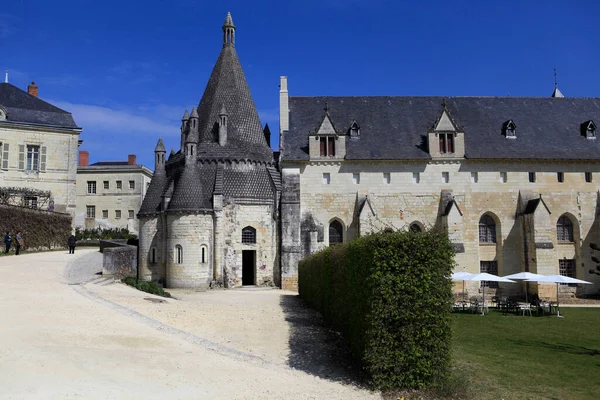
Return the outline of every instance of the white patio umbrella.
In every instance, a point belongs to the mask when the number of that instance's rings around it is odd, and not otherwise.
[[[586,281],[561,275],[551,275],[549,276],[542,276],[544,277],[534,279],[529,281],[543,282],[556,283],[557,297],[557,317],[561,317],[560,315],[559,302],[559,284],[562,283],[570,284],[568,283],[577,284],[591,284],[591,282]]]
[[[464,301],[465,293],[465,280],[468,280],[476,274],[474,274],[466,272],[462,271],[464,272],[457,272],[452,274],[451,277],[452,280],[457,281],[462,280],[463,284],[463,299]]]
[[[466,280],[475,281],[487,281],[500,282],[515,283],[515,281],[508,279],[504,277],[500,277],[492,274],[486,273],[480,273],[472,276],[472,277]],[[483,299],[485,303],[485,286],[483,286]],[[484,315],[484,309],[482,306],[482,315]]]
[[[506,278],[516,280],[521,280],[525,281],[526,285],[526,302],[528,302],[528,285],[529,281],[545,277],[545,275],[536,274],[528,272],[521,272],[519,273],[513,274],[505,276],[503,277]]]

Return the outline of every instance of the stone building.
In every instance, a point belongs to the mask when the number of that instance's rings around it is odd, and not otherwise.
[[[298,261],[319,249],[387,228],[421,231],[432,227],[447,231],[456,253],[457,271],[488,272],[503,275],[524,271],[546,274],[561,273],[597,283],[586,287],[561,287],[563,294],[597,293],[599,278],[587,272],[594,266],[589,243],[600,243],[600,209],[598,183],[600,176],[600,143],[596,139],[596,127],[600,117],[600,99],[564,98],[557,87],[549,98],[479,97],[355,97],[289,96],[287,76],[280,79],[280,152],[274,160],[268,130],[263,131],[235,51],[235,28],[229,14],[223,27],[223,47],[198,107],[183,115],[180,150],[168,158],[161,140],[155,149],[155,173],[140,212],[140,266],[143,279],[165,282],[167,286],[199,287],[216,280],[230,286],[273,282],[285,289],[297,289]],[[554,288],[531,285],[529,290],[550,297]],[[508,294],[522,293],[523,285],[500,286]],[[470,293],[480,291],[479,282],[469,284]]]
[[[89,152],[80,150],[77,172],[77,189],[76,212],[74,223],[75,227],[84,229],[95,228],[109,229],[116,228],[127,228],[131,233],[138,234],[138,223],[137,216],[153,174],[146,166],[136,164],[136,155],[130,154],[127,161],[101,161],[89,165]]]
[[[600,98],[563,98],[557,88],[552,97],[355,97],[289,96],[287,77],[282,77],[280,84],[280,165],[282,176],[281,228],[282,280],[294,287],[298,260],[325,246],[348,241],[365,233],[389,228],[421,230],[436,227],[447,231],[456,252],[457,271],[484,272],[505,275],[523,271],[545,274],[563,274],[597,283],[578,287],[560,287],[563,292],[598,293],[600,280],[588,271],[596,265],[591,259],[589,243],[600,243],[600,209],[598,185],[600,178],[600,143],[596,138],[600,114]],[[507,284],[501,289],[510,294],[524,290],[519,285]],[[555,286],[544,286],[539,295],[551,297]],[[477,292],[480,283],[472,282],[468,292]]]
[[[228,286],[279,283],[278,234],[278,208],[280,193],[280,176],[275,164],[268,131],[263,129],[235,49],[235,27],[229,13],[223,26],[222,48],[199,104],[190,113],[186,110],[182,119],[180,150],[167,158],[163,141],[159,140],[155,150],[155,168],[153,177],[138,216],[140,223],[140,275],[142,279],[163,282],[170,287],[206,287],[214,281]]]
[[[47,210],[75,214],[77,153],[81,128],[76,125],[71,114],[44,101],[38,97],[39,88],[33,81],[26,92],[9,83],[7,77],[4,83],[0,83],[0,187],[23,188],[46,192],[43,196],[38,193],[22,196],[15,192],[15,198],[5,200]]]

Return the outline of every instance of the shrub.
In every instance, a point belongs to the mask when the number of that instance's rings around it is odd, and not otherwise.
[[[77,240],[100,239],[104,240],[117,239],[135,239],[138,237],[134,234],[131,234],[127,228],[108,228],[104,229],[100,228],[84,229],[76,228],[75,235]]]
[[[8,230],[12,234],[14,247],[15,236],[18,231],[21,231],[25,244],[21,251],[34,250],[40,250],[58,248],[65,248],[67,245],[67,240],[71,233],[71,215],[38,210],[6,205],[0,205],[0,231],[2,240]]]
[[[451,337],[450,316],[452,296],[450,276],[454,264],[452,247],[445,233],[436,231],[430,231],[422,233],[404,232],[370,234],[348,243],[323,250],[299,263],[299,294],[308,304],[322,313],[326,321],[345,336],[354,355],[366,371],[374,388],[382,389],[434,387],[445,383],[448,377],[450,364],[450,341]]]
[[[136,279],[131,277],[127,277],[123,279],[122,278],[122,282],[139,290],[152,294],[158,295],[164,297],[170,298],[172,296],[167,292],[155,282],[146,282],[144,281],[140,282],[136,282]]]

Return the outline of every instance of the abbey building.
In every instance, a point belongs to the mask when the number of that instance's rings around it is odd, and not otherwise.
[[[551,97],[356,97],[290,96],[287,77],[280,78],[280,154],[275,159],[269,146],[270,134],[262,128],[235,51],[235,28],[229,14],[223,27],[223,47],[198,107],[183,116],[180,151],[167,158],[162,141],[156,146],[156,171],[140,212],[141,245],[140,257],[144,279],[161,280],[168,286],[202,286],[214,281],[230,286],[273,283],[289,290],[297,287],[297,261],[318,250],[381,229],[443,229],[448,233],[456,253],[456,271],[487,272],[503,275],[524,271],[545,274],[563,274],[598,283],[598,277],[588,272],[594,266],[589,243],[600,243],[600,142],[595,138],[600,117],[600,99],[564,98],[557,88]],[[561,287],[561,292],[581,295],[598,291],[598,284],[581,287]],[[500,288],[512,292],[523,290],[518,284]]]

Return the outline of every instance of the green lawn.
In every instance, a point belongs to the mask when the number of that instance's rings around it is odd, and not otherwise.
[[[600,399],[600,308],[564,308],[560,310],[564,318],[554,316],[534,317],[511,315],[506,316],[491,310],[487,316],[468,314],[453,314],[453,357],[458,376],[469,382],[469,397],[475,399]]]

